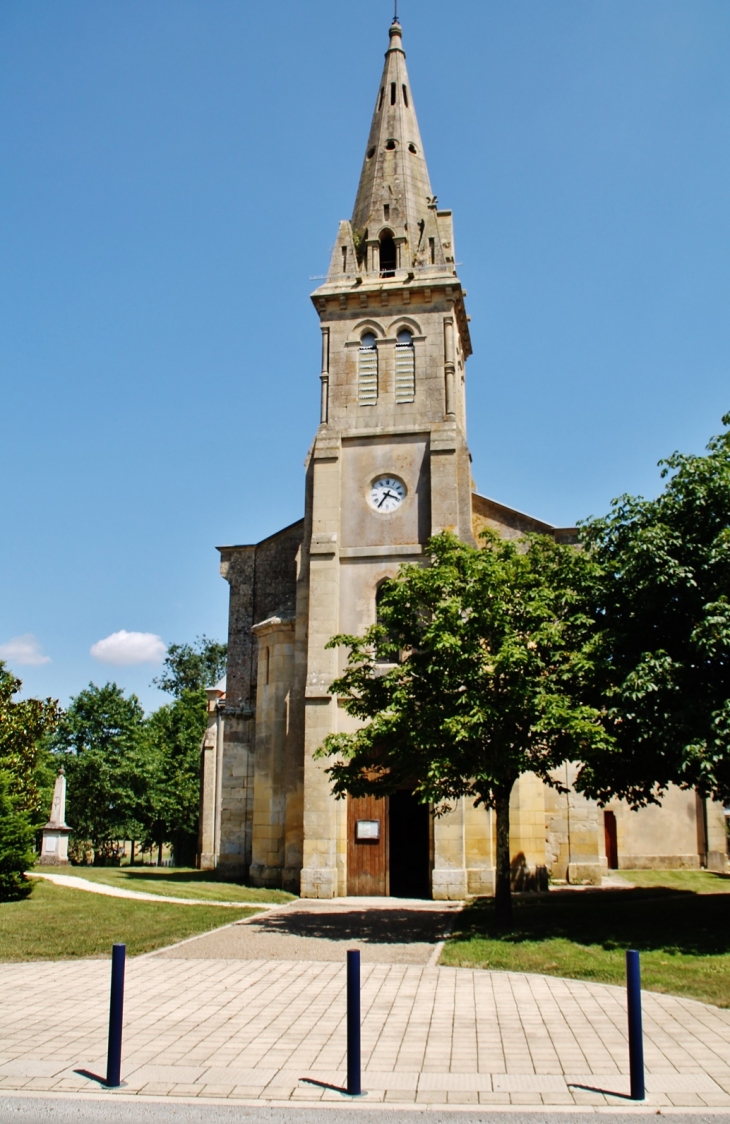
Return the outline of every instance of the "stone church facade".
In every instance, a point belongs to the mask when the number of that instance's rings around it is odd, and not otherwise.
[[[406,790],[386,800],[332,798],[324,763],[313,756],[328,733],[353,729],[353,722],[327,690],[343,665],[344,653],[324,647],[336,632],[360,633],[375,620],[378,587],[405,561],[418,562],[431,535],[447,528],[472,544],[485,526],[511,538],[533,530],[573,543],[575,529],[551,527],[474,492],[466,433],[466,363],[472,351],[464,291],[457,275],[451,212],[440,208],[431,187],[406,67],[400,23],[392,23],[352,219],[340,223],[327,278],[311,296],[321,329],[320,423],[306,461],[304,518],[256,544],[220,548],[222,574],[231,587],[227,684],[208,691],[210,720],[202,752],[201,868],[220,867],[262,886],[281,887],[309,897],[392,894],[452,899],[493,891],[495,846],[493,814],[462,799],[448,815],[435,819]],[[724,867],[726,847],[723,809],[673,789],[662,806],[633,813],[619,801],[603,810],[571,790],[566,797],[527,774],[515,786],[511,810],[511,844],[515,886],[540,886],[548,877],[598,884],[609,867]]]

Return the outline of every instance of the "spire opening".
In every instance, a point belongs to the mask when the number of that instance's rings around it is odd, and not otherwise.
[[[391,231],[385,230],[380,236],[380,275],[384,277],[393,276],[395,273],[397,262],[397,254],[396,245]]]
[[[357,232],[356,249],[359,261],[366,260],[368,271],[389,276],[406,266],[417,253],[411,243],[426,202],[433,196],[417,122],[414,98],[407,71],[400,24],[394,23],[390,26],[389,43],[381,78],[376,89],[375,105],[351,221],[353,230]],[[392,247],[371,242],[372,255],[358,244],[364,230],[369,227],[375,239],[384,225],[395,242],[395,254]],[[420,258],[414,265],[427,265],[427,234],[434,235],[436,223],[429,215],[428,231],[422,234],[418,251]],[[386,201],[390,206],[390,213],[383,212]],[[383,252],[379,263],[377,249]]]

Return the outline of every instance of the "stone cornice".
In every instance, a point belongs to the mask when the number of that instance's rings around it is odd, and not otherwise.
[[[376,274],[353,277],[343,275],[341,281],[327,282],[311,293],[311,299],[321,319],[334,320],[350,318],[353,312],[362,313],[367,308],[372,316],[382,316],[384,309],[393,309],[402,305],[422,305],[427,308],[445,302],[453,307],[465,357],[473,354],[464,299],[466,294],[456,274],[437,273],[416,277],[414,273],[403,271],[400,277],[384,279]]]

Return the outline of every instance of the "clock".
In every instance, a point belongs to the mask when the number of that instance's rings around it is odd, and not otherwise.
[[[395,511],[403,501],[406,495],[406,488],[402,481],[392,476],[380,476],[374,480],[370,488],[369,499],[370,504],[377,512],[388,513]]]

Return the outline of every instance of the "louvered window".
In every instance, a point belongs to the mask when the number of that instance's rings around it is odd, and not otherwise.
[[[358,399],[359,405],[364,406],[376,404],[378,395],[378,356],[375,336],[371,333],[365,333],[361,340],[361,345],[358,355]]]
[[[398,332],[395,359],[395,398],[396,404],[413,402],[415,398],[415,358],[412,334],[406,330]]]

